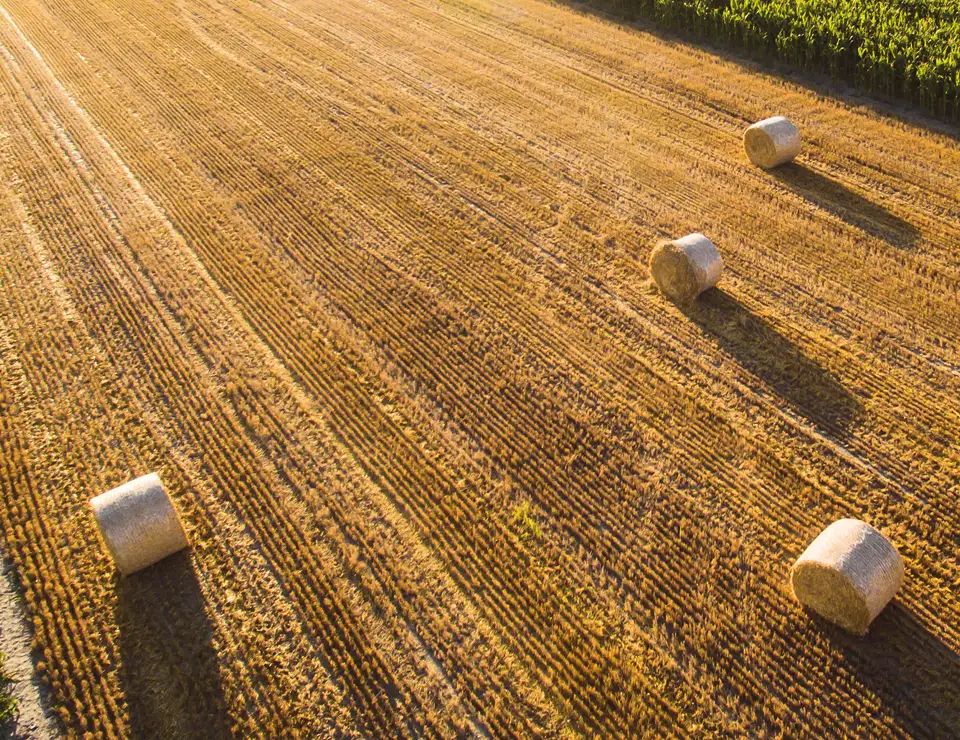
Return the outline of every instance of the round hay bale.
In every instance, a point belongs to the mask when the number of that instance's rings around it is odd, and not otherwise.
[[[655,247],[650,256],[649,265],[652,277],[661,291],[671,300],[678,303],[689,303],[705,290],[716,285],[723,271],[723,262],[715,245],[702,234],[694,233],[675,240],[662,242]]]
[[[828,620],[855,634],[864,635],[869,625],[896,593],[901,585],[904,577],[904,562],[893,544],[877,530],[864,522],[853,519],[841,519],[828,526],[809,546],[792,567],[791,582],[794,593],[799,601]]]
[[[172,501],[157,474],[152,473],[136,479],[93,498],[90,503],[104,542],[121,574],[125,576],[149,566],[189,545],[184,529]]]
[[[744,134],[744,144],[747,155],[753,164],[763,168],[769,169],[791,161],[800,153],[801,145],[800,134],[796,126],[783,116],[776,116],[758,122],[748,127]]]

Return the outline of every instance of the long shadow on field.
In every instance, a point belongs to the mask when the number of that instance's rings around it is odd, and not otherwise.
[[[120,631],[121,679],[129,713],[131,736],[138,738],[226,738],[231,734],[218,667],[218,657],[212,644],[214,629],[207,616],[203,597],[188,552],[183,551],[131,576],[118,579],[116,617]]]
[[[882,239],[893,246],[903,249],[913,248],[920,235],[919,230],[913,225],[841,184],[813,170],[796,163],[789,163],[770,171],[782,184],[802,197],[833,214],[845,222]]]
[[[809,421],[824,429],[842,433],[862,411],[860,402],[825,369],[804,354],[798,346],[780,334],[776,329],[729,294],[719,289],[707,290],[694,304],[682,308],[686,315],[715,337],[721,348],[736,359],[746,369],[758,377]]]
[[[902,730],[909,736],[919,738],[960,738],[960,655],[930,632],[901,604],[893,602],[877,617],[866,636],[861,638],[851,636],[817,617],[813,617],[843,652],[847,664],[853,671],[858,681],[875,693]]]

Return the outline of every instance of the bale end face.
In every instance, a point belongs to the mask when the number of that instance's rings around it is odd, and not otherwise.
[[[671,300],[679,304],[687,304],[693,301],[700,293],[716,284],[722,272],[723,262],[714,244],[702,234],[691,234],[677,240],[660,242],[652,251],[649,262],[651,274],[659,289]]]
[[[148,474],[91,499],[90,504],[104,543],[120,573],[127,576],[149,566],[189,545],[182,523],[165,488],[156,474]]]
[[[860,520],[844,519],[833,523],[818,536],[796,562],[791,571],[791,584],[795,595],[800,602],[826,619],[857,635],[865,634],[871,622],[894,596],[902,583],[904,572],[902,559],[894,546],[878,531]]]
[[[791,582],[794,593],[800,602],[827,620],[856,635],[865,634],[871,620],[864,599],[851,582],[843,573],[827,565],[814,562],[798,562],[792,570]]]
[[[658,244],[651,253],[650,264],[651,274],[660,290],[674,302],[683,303],[688,303],[695,299],[699,292],[699,282],[694,268],[685,252],[671,241],[665,241]]]
[[[783,116],[776,116],[756,123],[748,127],[744,133],[744,146],[749,159],[754,165],[767,169],[773,168],[791,161],[800,153],[801,145],[800,133],[796,126]]]

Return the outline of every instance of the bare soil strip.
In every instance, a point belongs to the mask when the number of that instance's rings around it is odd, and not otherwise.
[[[2,576],[0,580],[0,651],[5,657],[3,666],[6,673],[16,681],[11,693],[18,703],[18,716],[11,726],[4,728],[11,740],[53,740],[61,735],[52,709],[50,693],[36,674],[31,655],[31,630],[23,605],[18,597],[13,572],[4,560]]]

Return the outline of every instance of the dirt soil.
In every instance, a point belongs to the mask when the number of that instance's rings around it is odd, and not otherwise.
[[[0,580],[0,651],[6,656],[5,665],[7,671],[16,681],[12,693],[19,703],[19,716],[11,727],[3,728],[3,732],[10,732],[10,740],[50,740],[60,736],[55,718],[50,709],[49,693],[36,675],[30,649],[31,631],[22,601],[16,591],[15,580],[12,571],[5,558],[2,562],[2,576]]]

